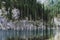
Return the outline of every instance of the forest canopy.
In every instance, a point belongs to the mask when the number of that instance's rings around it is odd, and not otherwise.
[[[0,0],[0,9],[1,9],[3,5],[6,9],[7,12],[10,7],[9,15],[8,13],[7,15],[8,19],[12,20],[12,14],[11,10],[14,8],[15,8],[19,9],[20,13],[18,16],[19,16],[18,20],[23,19],[25,19],[25,17],[28,17],[29,21],[31,16],[32,21],[33,20],[38,20],[43,19],[44,21],[48,21],[53,18],[54,14],[52,10],[55,5],[53,7],[49,6],[50,4],[46,6],[44,6],[45,4],[38,3],[37,0]],[[54,3],[52,0],[52,5]],[[5,2],[5,4],[3,3],[1,2]],[[55,9],[55,8],[54,7],[54,9]]]

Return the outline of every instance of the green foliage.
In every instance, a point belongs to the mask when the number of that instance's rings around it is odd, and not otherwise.
[[[19,19],[25,19],[23,18],[28,17],[30,19],[30,15],[32,18],[31,19],[34,20],[38,19],[39,16],[41,19],[42,15],[42,13],[43,7],[42,9],[42,4],[37,3],[36,0],[3,0],[7,3],[5,5],[7,12],[9,7],[11,9],[7,17],[10,19],[13,19],[11,18],[12,16],[11,11],[13,7],[14,9],[14,7],[19,9],[20,10],[20,14],[19,17],[20,15]],[[10,15],[10,16],[9,17],[9,15]]]
[[[53,10],[56,11],[56,7],[53,6],[51,7],[51,6],[49,7],[48,5],[47,7],[44,7],[44,5],[40,3],[37,3],[37,1],[36,0],[2,0],[2,1],[5,1],[6,3],[5,6],[7,11],[8,11],[8,8],[10,8],[9,13],[7,14],[7,17],[9,20],[12,20],[12,12],[11,12],[12,8],[18,8],[20,12],[19,19],[25,19],[25,17],[28,17],[30,21],[30,15],[32,20],[38,20],[38,19],[42,19],[43,17],[44,21],[49,21],[50,19],[52,19],[55,13],[53,13]],[[55,10],[54,9],[55,9]]]

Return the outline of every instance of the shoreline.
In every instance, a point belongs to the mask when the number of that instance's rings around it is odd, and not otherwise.
[[[38,28],[34,27],[36,28],[29,28],[31,29],[27,28],[22,28],[24,29],[20,28],[19,29],[13,28],[8,28],[10,29],[6,28],[0,28],[0,30],[34,30],[38,29],[39,30],[40,29],[45,30],[45,28],[36,27]],[[47,28],[50,29],[57,29],[55,28]]]

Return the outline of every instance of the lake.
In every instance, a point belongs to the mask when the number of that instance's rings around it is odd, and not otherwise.
[[[16,37],[17,36],[22,37],[26,37],[39,36],[43,36],[43,32],[45,36],[46,32],[46,30],[41,29],[37,29],[31,30],[23,29],[25,30],[0,30],[0,40],[4,40],[8,37]],[[50,29],[52,30],[48,29],[48,35],[50,35],[50,30],[52,33],[53,35],[54,33],[52,29]]]

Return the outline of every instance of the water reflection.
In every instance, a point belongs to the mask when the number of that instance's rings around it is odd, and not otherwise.
[[[4,39],[8,37],[14,37],[18,36],[22,38],[23,36],[23,38],[27,38],[37,36],[43,36],[43,33],[42,29],[37,30],[39,29],[30,30],[24,29],[22,30],[0,30],[0,40]],[[49,29],[48,34],[49,35],[51,34],[49,33],[50,31]],[[45,31],[47,30],[44,30],[44,34],[45,36]],[[51,29],[51,31],[52,31],[52,30]]]

